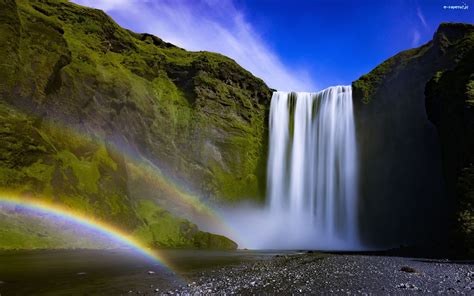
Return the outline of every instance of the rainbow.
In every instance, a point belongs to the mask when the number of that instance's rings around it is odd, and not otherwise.
[[[54,145],[55,141],[51,141],[50,137],[61,137],[74,138],[81,141],[90,142],[99,145],[105,145],[108,153],[113,153],[118,155],[123,159],[128,171],[133,172],[135,177],[160,193],[161,198],[165,201],[165,208],[180,217],[184,217],[194,223],[198,221],[200,228],[209,229],[214,233],[224,235],[235,239],[239,236],[227,223],[223,216],[218,212],[216,208],[202,199],[195,191],[163,171],[155,162],[150,160],[136,151],[131,150],[125,145],[119,145],[113,141],[109,141],[106,136],[85,130],[80,130],[64,122],[45,120],[43,123],[43,131],[37,130],[39,136],[43,138],[56,152],[59,149]],[[17,186],[9,188],[0,188],[0,201],[2,192],[20,192]],[[72,209],[61,207],[55,204],[54,207],[64,212],[77,214]],[[42,198],[39,198],[33,203],[50,206],[54,206],[46,201],[42,202]],[[83,214],[77,213],[80,217],[84,218]],[[84,217],[90,221],[92,217]],[[121,234],[120,230],[112,229]]]
[[[202,200],[196,192],[163,172],[159,166],[142,155],[138,153],[133,153],[111,141],[107,141],[105,137],[101,137],[97,135],[79,131],[66,124],[60,125],[53,122],[49,122],[51,128],[86,141],[91,141],[97,144],[107,144],[107,149],[123,157],[127,169],[134,172],[139,178],[149,186],[164,193],[163,195],[169,203],[177,207],[185,210],[186,214],[195,213],[197,217],[201,218],[201,222],[213,226],[213,232],[235,238],[239,237],[236,232],[228,225],[226,221],[213,206]],[[188,218],[191,222],[195,222],[193,218]],[[179,216],[179,213],[174,213]]]
[[[38,198],[32,198],[19,195],[4,193],[0,193],[0,205],[15,206],[35,212],[47,214],[55,216],[65,221],[80,225],[94,231],[99,234],[112,240],[112,241],[124,246],[128,249],[131,249],[158,264],[172,271],[172,266],[158,251],[148,248],[127,234],[112,226],[87,216],[82,213],[73,210],[59,205],[44,201]]]
[[[214,232],[234,238],[238,236],[233,229],[229,226],[225,220],[214,207],[204,201],[195,193],[187,188],[183,185],[167,176],[153,163],[149,160],[143,157],[132,157],[121,151],[115,146],[110,147],[116,150],[114,152],[121,152],[121,155],[126,158],[128,170],[135,170],[137,174],[143,180],[151,187],[158,188],[165,193],[169,200],[176,204],[188,210],[188,213],[194,211],[200,217],[206,219],[206,223],[214,225]]]

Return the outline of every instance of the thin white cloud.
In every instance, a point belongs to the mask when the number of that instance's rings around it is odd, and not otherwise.
[[[79,0],[75,1],[71,1],[78,4],[86,6],[93,7],[107,11],[119,8],[121,9],[125,8],[129,8],[129,6],[133,5],[134,0],[107,0],[103,1],[85,0]]]
[[[419,42],[421,38],[421,35],[419,31],[418,30],[414,30],[412,34],[413,34],[412,37],[412,47],[415,47],[419,45]]]
[[[424,28],[427,29],[428,27],[428,25],[425,18],[423,13],[420,7],[418,5],[417,10],[417,16],[419,19]]]
[[[138,31],[152,33],[167,41],[189,50],[198,51],[203,50],[217,52],[233,58],[242,66],[258,77],[262,78],[270,87],[282,90],[311,91],[315,90],[315,82],[310,78],[309,71],[302,69],[296,69],[284,64],[275,52],[267,44],[246,19],[245,15],[237,8],[231,0],[203,0],[199,1],[157,0],[112,0],[106,1],[84,0],[73,0],[73,2],[83,5],[101,9],[120,19],[122,25]]]

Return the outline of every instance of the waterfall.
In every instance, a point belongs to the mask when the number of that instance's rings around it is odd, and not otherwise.
[[[269,219],[278,219],[270,230],[270,240],[274,245],[284,248],[355,249],[358,245],[357,208],[357,156],[352,101],[352,91],[350,86],[335,86],[316,93],[296,92],[275,92],[272,97],[269,122],[270,134],[267,180],[267,208]]]

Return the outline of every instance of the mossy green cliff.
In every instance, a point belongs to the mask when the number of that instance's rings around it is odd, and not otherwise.
[[[53,118],[113,140],[159,164],[169,174],[184,181],[210,198],[229,201],[245,198],[257,199],[264,197],[265,150],[265,120],[271,92],[261,80],[256,78],[227,57],[207,52],[188,52],[149,34],[136,34],[120,27],[101,11],[82,7],[65,1],[18,1],[3,3],[2,40],[1,88],[0,92],[7,103],[21,110],[31,112],[45,118]]]
[[[1,189],[44,196],[72,208],[82,210],[133,233],[152,245],[168,247],[212,247],[235,248],[235,244],[228,239],[199,231],[195,225],[163,209],[159,201],[166,198],[160,188],[137,190],[124,156],[111,147],[117,147],[131,155],[145,158],[158,165],[164,174],[194,190],[212,202],[231,202],[245,199],[262,200],[265,190],[266,120],[271,91],[263,82],[228,58],[215,53],[186,51],[149,34],[137,34],[120,27],[102,11],[83,7],[61,0],[9,0],[0,2],[0,104],[1,136],[0,159]],[[134,192],[147,193],[138,197]]]
[[[167,248],[216,248],[231,249],[236,247],[235,243],[224,237],[200,231],[196,225],[165,210],[159,204],[162,192],[155,189],[155,199],[151,200],[130,194],[131,178],[141,176],[129,171],[128,165],[123,156],[117,153],[104,142],[92,136],[80,135],[68,129],[44,122],[36,117],[28,116],[0,103],[0,189],[8,190],[7,194],[29,195],[38,198],[42,202],[57,204],[95,219],[113,225],[136,238],[150,247]],[[70,227],[61,231],[51,227],[56,221],[32,219],[0,207],[0,248],[42,248],[99,247],[113,246],[110,242],[92,241],[86,237],[74,235],[77,231]]]

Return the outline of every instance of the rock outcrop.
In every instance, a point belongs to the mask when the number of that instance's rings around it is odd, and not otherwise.
[[[149,34],[136,34],[120,27],[102,11],[83,7],[65,1],[53,0],[48,1],[32,0],[28,1],[6,1],[2,8],[2,56],[0,93],[4,102],[20,110],[32,113],[40,117],[60,121],[76,129],[99,135],[155,162],[171,176],[185,181],[190,187],[199,188],[204,196],[228,201],[244,198],[263,198],[265,187],[262,176],[265,172],[266,113],[271,91],[263,82],[228,58],[218,54],[206,52],[188,52]]]
[[[0,189],[49,197],[56,202],[87,211],[104,220],[145,237],[151,245],[174,247],[236,247],[232,241],[198,231],[195,225],[162,211],[167,193],[159,184],[149,189],[131,182],[138,179],[130,168],[131,159],[144,159],[157,165],[161,173],[171,180],[191,190],[198,189],[203,197],[212,202],[229,202],[245,199],[262,200],[265,191],[266,119],[271,92],[264,83],[230,59],[215,53],[186,51],[149,34],[137,34],[120,27],[102,11],[83,7],[61,0],[41,0],[19,1],[8,0],[0,3],[0,88],[1,108]],[[161,241],[157,225],[171,224],[178,230],[177,236]],[[157,210],[144,218],[144,204]],[[149,200],[156,202],[152,207]]]
[[[445,23],[440,25],[432,41],[420,47],[402,52],[384,62],[372,71],[353,83],[354,104],[361,161],[361,195],[360,209],[361,233],[366,243],[378,246],[393,246],[397,244],[428,246],[432,249],[445,249],[451,232],[451,212],[458,199],[453,194],[452,176],[460,176],[452,169],[452,165],[460,169],[459,161],[448,160],[455,149],[469,149],[468,141],[454,143],[446,128],[463,125],[457,136],[464,139],[470,138],[464,131],[470,127],[461,119],[469,116],[464,110],[469,107],[467,103],[462,107],[455,102],[468,102],[467,95],[457,97],[469,80],[474,68],[474,64],[469,60],[474,47],[474,25]],[[460,122],[438,123],[435,118],[447,112],[453,116],[457,116],[446,108],[450,104],[457,105]],[[460,87],[457,83],[447,83],[449,74],[443,75],[461,67],[464,72]],[[425,106],[425,91],[426,85],[429,105],[429,118]],[[451,101],[445,98],[452,96],[452,102],[440,105],[440,101]],[[443,82],[442,91],[435,85]],[[463,167],[469,163],[467,155]]]
[[[427,111],[428,117],[436,126],[439,134],[442,152],[442,160],[447,192],[450,203],[450,223],[449,250],[455,254],[468,254],[474,257],[474,50],[470,49],[459,61],[456,67],[438,72],[428,83],[425,90]],[[474,28],[471,28],[471,41],[474,42]]]

